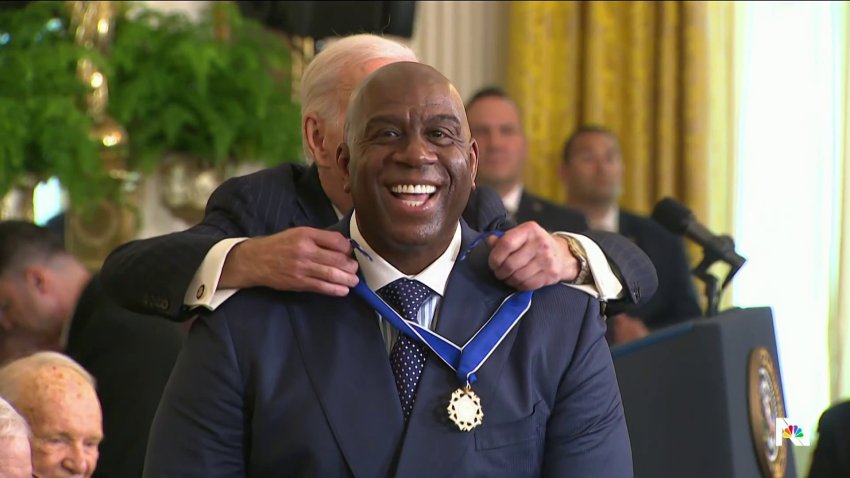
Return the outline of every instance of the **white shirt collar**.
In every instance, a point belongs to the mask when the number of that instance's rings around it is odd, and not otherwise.
[[[522,184],[517,184],[514,188],[505,195],[502,199],[504,206],[509,216],[515,216],[518,210],[522,195],[523,189]]]
[[[441,296],[444,296],[447,282],[461,247],[461,228],[459,223],[452,239],[446,251],[420,273],[413,276],[405,275],[375,252],[363,237],[358,228],[355,211],[350,218],[350,236],[373,258],[372,262],[359,251],[355,249],[355,256],[358,261],[360,268],[367,285],[371,290],[376,291],[388,284],[400,278],[414,279],[424,284]]]
[[[613,232],[619,232],[619,207],[615,205],[609,209],[607,213],[597,222],[591,225],[591,229]]]

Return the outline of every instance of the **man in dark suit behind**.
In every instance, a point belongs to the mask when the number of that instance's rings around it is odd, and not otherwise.
[[[813,454],[808,478],[837,478],[850,476],[850,401],[845,401],[831,406],[822,414],[818,424],[818,437],[815,450]]]
[[[412,336],[389,327],[358,293],[338,298],[257,288],[241,291],[211,315],[195,322],[157,412],[145,466],[145,477],[324,476],[603,476],[612,478],[632,476],[630,443],[597,299],[574,288],[555,285],[535,291],[531,303],[512,311],[510,323],[519,318],[476,372],[478,380],[462,378]],[[360,244],[356,256],[364,276],[365,295],[378,293],[405,318],[462,345],[514,291],[492,275],[485,246],[469,250],[478,234],[459,221],[474,182],[478,150],[470,135],[460,96],[444,76],[425,64],[404,62],[387,65],[370,75],[355,92],[346,119],[345,142],[337,152],[338,165],[355,209],[332,229]],[[483,408],[483,424],[464,432],[448,419],[447,404],[452,392],[471,385]]]
[[[466,109],[472,134],[479,146],[480,153],[477,183],[491,187],[497,191],[502,199],[508,214],[517,222],[535,221],[549,231],[581,232],[586,230],[588,226],[582,211],[560,206],[530,193],[523,188],[523,170],[527,155],[527,145],[518,107],[512,99],[501,89],[494,87],[487,87],[477,91],[466,104]]]
[[[622,343],[646,335],[650,330],[700,316],[699,304],[690,274],[688,260],[682,240],[648,218],[624,210],[617,205],[621,194],[623,173],[622,154],[618,140],[610,130],[596,126],[586,126],[577,129],[566,142],[563,152],[561,175],[567,188],[569,205],[584,212],[588,219],[591,229],[618,232],[634,241],[651,259],[656,269],[659,283],[655,296],[646,304],[616,316],[613,321],[613,339],[615,343]]]
[[[104,439],[94,477],[141,477],[149,429],[163,389],[182,345],[183,335],[177,325],[154,317],[137,314],[120,308],[104,295],[99,277],[91,275],[78,260],[65,251],[60,238],[44,228],[22,221],[0,221],[0,363],[45,350],[61,351],[74,359],[95,378],[97,394],[102,406]]]
[[[415,54],[404,45],[373,35],[364,34],[341,38],[318,53],[305,70],[301,81],[302,137],[306,157],[311,160],[312,166],[289,163],[228,180],[211,195],[203,222],[185,231],[128,243],[116,249],[105,261],[102,272],[107,293],[118,303],[133,310],[162,315],[175,320],[185,320],[201,309],[214,310],[241,287],[265,286],[280,290],[309,291],[342,297],[357,283],[357,263],[350,257],[351,247],[339,233],[325,229],[351,210],[351,197],[343,190],[335,165],[335,154],[342,137],[342,120],[351,91],[367,74],[390,62],[417,60]],[[584,251],[531,221],[517,226],[506,219],[503,205],[491,188],[479,188],[471,197],[463,218],[480,230],[497,229],[508,231],[492,245],[490,264],[497,276],[512,286],[524,289],[583,278],[596,287],[604,299],[640,303],[652,295],[656,286],[655,272],[648,258],[636,246],[618,235],[590,234]],[[574,230],[567,223],[562,230]]]

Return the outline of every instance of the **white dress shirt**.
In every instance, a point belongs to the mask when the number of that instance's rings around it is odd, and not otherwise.
[[[459,223],[447,249],[433,262],[417,275],[406,275],[382,258],[368,243],[360,232],[355,213],[351,216],[350,229],[350,235],[358,244],[372,258],[371,262],[361,251],[355,249],[355,257],[359,264],[360,270],[369,289],[376,292],[383,287],[401,278],[416,280],[430,288],[433,293],[422,305],[418,312],[416,320],[422,326],[431,330],[435,329],[437,323],[438,311],[440,302],[445,293],[446,285],[451,271],[460,252],[461,244],[461,228]],[[399,333],[391,324],[378,315],[379,324],[389,354]]]
[[[619,233],[619,207],[615,205],[607,211],[605,215],[599,221],[591,221],[590,225],[592,229],[605,231]]]
[[[521,201],[523,190],[522,184],[518,184],[508,192],[502,199],[502,201],[509,217],[515,219]]]

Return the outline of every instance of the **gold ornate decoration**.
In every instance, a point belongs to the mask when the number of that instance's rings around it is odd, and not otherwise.
[[[127,142],[127,132],[107,114],[106,109],[108,102],[108,82],[105,74],[88,58],[83,58],[78,62],[77,75],[83,83],[92,88],[86,98],[87,111],[95,119],[95,126],[91,133],[103,148],[105,161],[112,177],[127,178],[125,161]],[[107,54],[112,36],[116,8],[112,1],[70,1],[71,22],[74,27],[75,41],[80,45]]]
[[[187,155],[171,153],[165,155],[158,171],[161,202],[173,215],[190,224],[198,223],[203,217],[207,201],[216,188],[227,178],[235,175],[238,166],[232,162],[226,162],[209,167],[205,166],[197,159]]]
[[[454,391],[452,395],[447,409],[450,418],[461,431],[469,431],[482,424],[483,420],[483,411],[481,405],[480,399],[474,392],[468,384],[467,385]]]
[[[125,129],[107,114],[109,94],[108,80],[105,74],[91,58],[83,58],[77,64],[77,77],[90,88],[85,99],[86,110],[94,120],[94,126],[90,132],[91,137],[100,145],[101,158],[110,177],[116,180],[116,188],[121,188],[131,197],[138,186],[139,174],[127,169],[128,138]],[[73,253],[91,270],[98,269],[109,252],[117,246],[131,239],[135,233],[137,226],[136,218],[129,208],[108,200],[98,206],[91,216],[83,217],[71,208],[68,212],[66,239],[68,249]],[[104,55],[108,54],[109,47],[113,34],[115,16],[121,2],[103,1],[68,1],[70,17],[76,43]]]
[[[764,478],[784,478],[787,462],[787,446],[781,446],[776,441],[776,418],[785,416],[784,402],[775,366],[770,354],[766,348],[758,347],[751,351],[748,364],[748,398],[749,414],[752,438],[761,471]]]
[[[39,181],[35,176],[27,175],[20,178],[14,186],[5,194],[0,197],[0,220],[15,219],[30,221],[34,221],[34,206],[33,202],[34,190]]]

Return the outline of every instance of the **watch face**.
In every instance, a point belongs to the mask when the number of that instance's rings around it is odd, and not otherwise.
[[[571,253],[576,259],[578,263],[579,270],[575,279],[570,283],[577,284],[584,284],[589,274],[589,268],[586,253],[580,243],[572,237],[566,236],[569,249]]]

